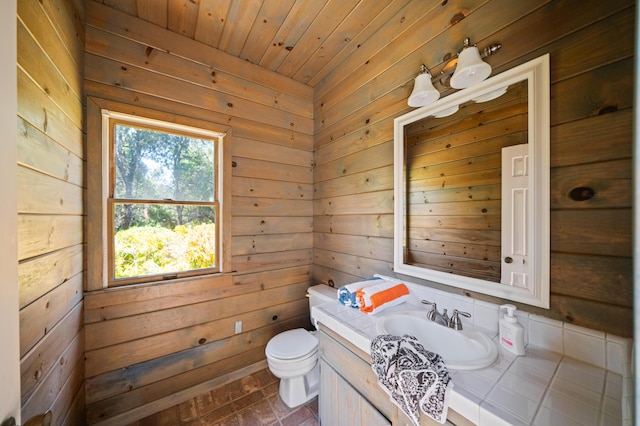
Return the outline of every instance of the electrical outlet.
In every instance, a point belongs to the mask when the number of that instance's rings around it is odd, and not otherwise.
[[[242,321],[236,321],[235,324],[235,334],[240,334],[242,331]]]

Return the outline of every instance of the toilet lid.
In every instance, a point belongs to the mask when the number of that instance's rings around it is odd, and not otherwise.
[[[284,359],[293,359],[305,356],[317,348],[319,340],[305,329],[299,328],[282,332],[271,339],[266,346],[266,353],[273,358]]]

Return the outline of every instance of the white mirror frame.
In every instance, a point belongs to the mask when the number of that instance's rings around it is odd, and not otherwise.
[[[549,54],[540,57],[490,78],[472,87],[458,91],[427,106],[417,109],[394,119],[394,273],[420,278],[455,287],[548,309],[550,301],[550,155],[550,93]],[[527,273],[529,277],[528,286],[519,287],[433,270],[404,263],[404,211],[406,200],[404,174],[405,141],[404,129],[406,125],[456,106],[490,92],[524,80],[528,80],[528,149],[530,173],[529,178],[529,186],[532,190],[528,212],[527,235],[534,236],[526,242],[529,257]]]

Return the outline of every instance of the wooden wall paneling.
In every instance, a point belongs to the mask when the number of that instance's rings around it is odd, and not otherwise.
[[[229,114],[267,124],[278,123],[286,123],[297,130],[306,133],[311,133],[313,129],[313,124],[310,118],[257,103],[234,95],[230,95],[213,89],[195,85],[190,82],[162,74],[153,73],[138,67],[87,54],[86,79],[105,82],[131,90],[146,93],[151,93],[178,103],[195,105],[218,112]]]
[[[395,93],[395,99],[406,99],[410,93],[411,83],[423,62],[431,68],[440,63],[445,56],[455,53],[461,48],[462,40],[469,34],[474,34],[474,42],[481,40],[492,31],[499,27],[501,22],[511,22],[534,7],[531,2],[520,2],[516,5],[511,3],[507,6],[498,0],[493,0],[477,10],[473,9],[478,6],[465,3],[463,12],[458,3],[449,3],[444,7],[434,10],[435,14],[426,14],[416,24],[413,31],[405,31],[391,41],[387,42],[383,50],[376,52],[375,56],[367,59],[367,66],[356,72],[352,78],[343,81],[333,88],[338,93],[330,99],[319,95],[313,100],[316,107],[316,130],[325,129],[340,121],[342,115],[332,111],[338,100],[343,111],[354,111],[362,109],[371,101],[379,99],[388,93]],[[450,30],[432,25],[432,22],[446,22],[449,26],[451,21],[455,22]],[[466,15],[474,18],[454,21]],[[375,77],[384,70],[384,79]],[[418,54],[412,54],[416,49],[420,49]]]
[[[211,66],[190,60],[162,50],[150,48],[144,44],[130,40],[94,27],[87,27],[87,50],[98,56],[112,60],[118,63],[135,66],[148,71],[176,77],[189,82],[193,84],[243,98],[257,103],[311,118],[312,114],[309,102],[302,99],[294,94],[279,91],[238,77],[222,70],[216,70]],[[90,69],[91,73],[87,73],[87,78],[97,75]],[[89,65],[94,61],[88,61]]]
[[[580,16],[574,16],[570,19],[566,19],[569,11],[584,4],[573,0],[560,3],[556,2],[547,2],[538,9],[494,33],[491,39],[500,40],[510,39],[509,43],[504,43],[499,56],[505,57],[506,61],[499,59],[498,54],[494,58],[494,73],[498,73],[546,53],[561,52],[565,60],[550,62],[551,81],[583,73],[598,67],[605,63],[612,62],[631,55],[634,49],[630,45],[630,40],[616,37],[615,31],[611,31],[612,25],[621,30],[630,28],[628,20],[634,18],[629,10],[633,2],[628,0],[617,0],[606,6],[594,3]],[[532,28],[544,28],[544,31],[531,31]],[[631,34],[621,32],[617,34]]]
[[[267,253],[275,251],[282,251],[306,249],[313,249],[313,234],[309,232],[304,234],[289,234],[263,235],[236,237],[233,238],[233,249],[232,253],[234,256],[247,255],[261,253]]]
[[[312,249],[307,250],[304,249],[300,250],[293,250],[269,253],[264,253],[252,255],[246,255],[234,256],[232,260],[234,268],[234,270],[250,273],[270,270],[282,268],[287,268],[309,264],[313,262]]]
[[[29,305],[20,310],[20,353],[23,357],[26,352],[32,348],[39,340],[45,338],[49,331],[82,299],[83,291],[83,274],[79,274],[72,277],[38,299]]]
[[[269,162],[300,166],[308,165],[310,168],[313,164],[313,153],[307,150],[285,147],[281,147],[277,150],[274,150],[272,144],[267,142],[236,137],[233,149],[233,156],[236,157],[267,161]]]
[[[354,74],[361,72],[370,72],[369,61],[388,48],[393,42],[410,28],[420,28],[421,38],[415,37],[412,49],[418,49],[431,38],[430,35],[442,31],[458,11],[462,12],[459,3],[448,2],[446,7],[441,7],[442,3],[434,1],[416,3],[411,2],[403,7],[381,25],[370,38],[363,41],[356,50],[341,58],[340,66],[335,67],[314,85],[314,110],[318,112],[330,109],[332,104],[336,104],[346,98],[340,94],[333,93],[333,88],[343,86],[346,91],[353,92],[353,85],[350,90],[349,85],[354,83]],[[464,12],[468,13],[476,6],[477,2],[465,4]],[[370,76],[363,76],[363,81],[370,81]],[[419,67],[410,73],[414,74],[419,71]],[[382,68],[375,62],[375,69]],[[430,25],[423,25],[431,19]],[[331,102],[325,105],[324,101]],[[433,24],[438,22],[438,26]],[[424,31],[429,31],[425,35]]]
[[[278,318],[278,323],[306,316],[308,311],[308,303],[305,297],[296,301],[280,304],[275,304],[262,309],[250,311],[238,310],[235,315],[182,328],[155,335],[150,335],[143,338],[118,344],[114,344],[93,350],[89,349],[86,353],[86,377],[92,377],[141,363],[159,359],[159,358],[211,343],[213,348],[223,344],[225,340],[234,336],[234,321],[243,321],[243,335],[239,337],[242,341],[248,339],[247,333],[271,323],[274,316]],[[241,352],[241,348],[236,347],[236,353]],[[162,370],[159,374],[169,374]],[[145,376],[143,380],[151,380]],[[269,338],[275,335],[270,333]]]
[[[71,348],[79,348],[80,352],[84,350],[84,339],[75,341],[79,334],[83,334],[82,303],[78,303],[56,326],[51,329],[46,338],[38,342],[36,346],[21,358],[21,392],[23,403],[40,386],[44,379],[50,375],[52,371],[65,364],[64,354],[68,350],[75,350]]]
[[[500,40],[503,44],[502,51],[488,59],[497,73],[547,52],[551,53],[552,79],[551,94],[553,189],[556,210],[552,211],[552,308],[548,311],[531,308],[530,312],[625,336],[629,335],[629,327],[622,324],[630,318],[627,302],[622,302],[629,293],[629,257],[630,213],[628,209],[629,151],[631,146],[629,114],[632,71],[630,66],[633,50],[631,1],[621,0],[605,10],[603,5],[597,5],[583,16],[564,19],[569,7],[582,7],[571,2],[540,4],[519,4],[524,9],[511,19],[505,19],[507,13],[492,13],[501,3],[494,1],[480,5],[459,22],[421,47],[420,55],[396,45],[398,58],[413,57],[415,61],[431,62],[424,57],[436,51],[433,63],[437,63],[445,39],[452,40],[468,28],[472,30],[473,40],[482,46],[483,41]],[[403,81],[397,68],[413,59],[397,60],[388,67],[374,54],[354,63],[351,74],[344,68],[335,71],[350,78],[329,75],[315,90],[316,154],[315,205],[322,205],[323,200],[333,201],[332,188],[354,185],[346,177],[328,173],[322,155],[332,153],[329,162],[340,157],[340,149],[348,151],[356,162],[365,147],[353,147],[351,141],[361,141],[365,131],[375,124],[392,128],[391,119],[407,111],[406,102],[413,77],[409,72]],[[359,256],[340,239],[326,244],[325,232],[350,232],[347,224],[352,222],[347,211],[336,209],[324,217],[315,209],[314,226],[316,251],[320,252],[313,269],[315,281],[343,284],[339,280],[368,276],[333,259],[346,254]],[[591,200],[591,206],[583,202],[576,211],[566,192],[582,182],[597,186],[603,198]],[[585,292],[581,294],[582,280],[578,279],[580,269],[593,260],[602,271],[585,268],[593,273],[584,285]],[[594,319],[605,311],[625,318],[621,323],[611,324]],[[626,34],[613,53],[605,47],[621,34]],[[619,286],[625,287],[614,296],[602,297]],[[610,31],[618,25],[629,30],[622,33]],[[470,296],[501,303],[485,296],[473,294]],[[408,31],[406,38],[417,37],[417,31]],[[597,172],[592,177],[586,174],[591,166]],[[355,71],[365,60],[369,61],[362,70]],[[358,53],[374,48],[365,44]],[[549,31],[531,31],[531,28],[548,28]],[[317,183],[336,179],[327,186]],[[395,87],[406,84],[405,93]],[[591,305],[587,300],[605,302]],[[379,235],[380,229],[373,229],[373,235]],[[434,284],[438,288],[459,291]]]
[[[551,248],[552,252],[560,252],[582,254],[592,254],[596,255],[628,257],[631,252],[631,221],[629,209],[597,209],[593,210],[551,210]]]
[[[262,198],[258,200],[252,197],[235,197],[232,211],[234,216],[307,216],[313,213],[312,200],[282,200]]]
[[[20,117],[18,117],[18,163],[65,181],[69,182],[78,186],[82,186],[84,182],[82,158],[71,152],[66,148],[60,145],[25,121]]]
[[[247,365],[251,365],[264,359],[264,346],[246,350],[242,356],[229,357],[217,362],[194,368],[180,375],[171,377],[117,396],[91,404],[87,404],[87,424],[103,426],[110,425],[116,426],[129,423],[140,418],[136,415],[136,410],[149,405],[150,414],[175,405],[189,398],[184,396],[190,388],[237,370]]]
[[[342,271],[349,274],[353,277],[370,277],[377,273],[387,276],[391,274],[391,263],[375,259],[343,253],[338,253],[316,248],[314,251],[314,264],[327,268]],[[355,278],[350,281],[342,282],[335,282],[335,286],[338,287],[343,284],[355,281]]]
[[[277,234],[295,232],[311,232],[313,229],[313,218],[306,216],[293,217],[289,216],[246,216],[242,217],[234,217],[232,228],[232,234],[235,236],[262,234]]]
[[[46,53],[39,49],[37,42],[33,39],[31,35],[21,22],[17,23],[17,48],[20,53],[18,56],[18,66],[22,68],[46,93],[53,102],[60,107],[62,113],[68,116],[76,127],[82,128],[82,111],[81,92],[74,93],[66,80],[49,58]]]
[[[314,232],[323,233],[349,234],[367,236],[393,238],[393,213],[388,214],[368,215],[320,215],[314,217]]]
[[[156,310],[161,310],[242,293],[247,290],[236,289],[231,286],[232,277],[224,275],[216,275],[194,278],[189,278],[136,286],[124,286],[116,289],[88,292],[85,296],[85,323],[99,322],[144,313]]]
[[[71,51],[60,40],[58,34],[59,28],[54,27],[51,20],[43,13],[42,5],[38,2],[17,2],[18,26],[25,26],[41,48],[55,65],[69,86],[70,90],[80,99],[82,92],[82,75],[77,71],[83,65],[83,51],[79,50],[77,56],[73,56]]]
[[[278,146],[287,146],[313,150],[313,135],[302,133],[292,129],[291,126],[282,127],[281,123],[258,123],[254,121],[212,111],[194,105],[180,104],[155,96],[138,92],[134,92],[111,85],[87,80],[84,85],[86,93],[102,99],[107,108],[110,102],[142,106],[150,109],[217,123],[226,124],[233,123],[234,136],[266,141]]]
[[[40,3],[42,10],[36,13],[40,14],[44,13],[51,22],[58,35],[60,42],[75,60],[78,65],[74,72],[81,77],[84,52],[85,28],[85,9],[86,5],[82,2],[65,0],[53,0]],[[18,5],[18,14],[22,10],[22,6]]]
[[[593,208],[632,208],[632,166],[630,158],[620,160],[590,164],[555,168],[551,170],[551,178],[554,184],[551,194],[551,209],[563,209],[576,208],[580,209]],[[577,188],[589,188],[596,192],[592,199],[581,201],[575,201],[570,196],[571,191]]]
[[[18,240],[20,299],[21,381],[22,417],[26,418],[51,409],[55,424],[78,422],[84,407],[73,403],[83,391],[84,345],[81,332],[83,271],[82,252],[83,189],[84,181],[83,115],[84,3],[71,0],[54,0],[46,2],[20,2],[17,13],[18,73],[17,85],[18,91]]]
[[[381,191],[393,189],[393,166],[389,165],[375,169],[358,172],[341,177],[323,181],[314,185],[315,192],[323,194],[333,197],[356,194],[361,192],[376,191]]]
[[[62,420],[67,414],[77,393],[83,390],[82,384],[84,376],[83,340],[82,333],[78,333],[70,343],[55,366],[42,380],[41,384],[29,395],[27,400],[23,399],[23,415],[28,418],[47,411],[51,409],[57,424],[62,424]],[[52,401],[47,395],[57,395]],[[60,392],[61,388],[68,391]]]
[[[334,251],[340,253],[349,254],[381,260],[392,259],[393,253],[393,240],[386,238],[376,238],[364,236],[326,234],[319,234],[315,234],[314,244],[316,248]]]
[[[598,161],[616,160],[626,158],[631,158],[632,152],[632,124],[633,109],[625,109],[614,113],[593,116],[551,127],[551,138],[554,142],[551,146],[551,168],[557,167],[592,163]]]
[[[295,94],[304,99],[312,100],[312,88],[280,75],[270,72],[265,72],[264,68],[249,63],[245,60],[228,55],[218,50],[188,39],[147,22],[132,17],[94,2],[89,2],[86,11],[87,25],[102,28],[126,38],[137,41],[148,46],[173,53],[177,55],[212,67],[216,70],[220,70],[260,85],[289,94]]]
[[[238,178],[233,180],[231,190],[233,196],[240,197],[249,197],[259,195],[264,198],[305,199],[311,200],[313,197],[313,186],[310,184],[304,184],[296,182],[284,182],[280,181],[276,184],[271,181],[259,178]]]
[[[376,145],[362,151],[358,154],[352,154],[318,166],[314,170],[314,183],[318,183],[330,179],[368,170],[389,166],[393,164],[393,143],[390,141],[385,143]]]
[[[341,157],[349,155],[376,145],[386,143],[393,140],[393,127],[389,127],[387,122],[377,122],[375,123],[367,123],[366,127],[362,128],[331,141],[319,143],[319,146],[315,152],[315,162],[316,166],[331,162]]]
[[[363,214],[387,214],[393,212],[393,190],[382,191],[363,193],[355,195],[344,196],[328,198],[314,200],[314,214],[318,215],[347,214],[352,214],[356,215]]]
[[[562,295],[614,305],[631,308],[633,304],[632,267],[632,259],[628,257],[618,257],[595,255],[586,255],[566,253],[553,253],[551,257],[551,274],[554,278],[553,285],[554,294]],[[579,287],[576,283],[580,283]]]
[[[55,251],[56,250],[73,246],[82,243],[83,230],[82,227],[82,217],[78,216],[71,216],[59,215],[51,216],[36,214],[20,214],[18,217],[18,246],[19,260],[23,260],[35,256]]]
[[[291,182],[296,182],[308,184],[312,183],[313,174],[311,165],[302,166],[279,164],[275,166],[276,163],[260,160],[256,160],[248,158],[234,157],[233,160],[232,172],[234,179],[238,177],[243,177],[258,178],[276,181]]]
[[[298,306],[298,315],[284,316],[277,323],[267,324],[260,324],[259,328],[247,328],[245,333],[238,335],[231,333],[206,343],[193,345],[186,348],[178,348],[164,355],[133,363],[125,368],[114,369],[87,379],[87,403],[93,403],[146,386],[163,379],[184,373],[190,369],[216,362],[233,356],[241,357],[248,344],[260,346],[265,346],[271,336],[287,329],[299,327],[308,323],[304,307]],[[282,306],[268,309],[272,315],[279,312],[287,313]],[[297,305],[305,305],[303,300]]]
[[[255,310],[297,299],[304,298],[306,291],[306,282],[280,288],[275,288],[258,292],[243,294],[236,296],[180,306],[174,308],[162,310],[156,310],[133,316],[86,324],[86,347],[87,351],[120,343],[144,338],[150,336],[206,322],[216,318],[223,318],[232,316],[243,311],[245,306]],[[87,371],[91,370],[87,366]]]
[[[18,101],[18,115],[42,132],[80,157],[82,156],[82,143],[83,137],[81,128],[74,124],[71,119],[58,108],[58,107],[36,83],[20,68],[18,68],[18,79],[17,83],[19,96]]]
[[[18,190],[21,195],[18,200],[18,212],[23,213],[67,214],[81,215],[83,211],[82,187],[58,180],[29,169],[18,167]]]
[[[23,308],[37,299],[73,277],[81,273],[83,269],[83,246],[78,244],[40,256],[27,262],[21,262],[18,266],[18,279],[20,287],[19,298],[19,308]]]
[[[233,285],[238,287],[245,288],[264,289],[287,285],[302,282],[310,283],[310,265],[289,268],[285,268],[273,271],[266,271],[248,274],[236,274],[233,278]]]

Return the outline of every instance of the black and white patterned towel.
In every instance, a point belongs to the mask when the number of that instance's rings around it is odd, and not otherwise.
[[[446,422],[450,394],[453,384],[445,364],[440,355],[427,350],[412,336],[379,335],[372,341],[371,350],[371,365],[378,378],[379,385],[390,395],[392,401],[410,417],[415,425],[419,425],[420,410],[433,419],[441,423]]]

